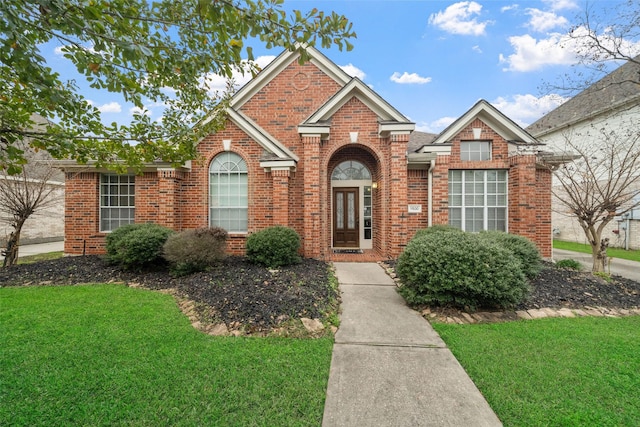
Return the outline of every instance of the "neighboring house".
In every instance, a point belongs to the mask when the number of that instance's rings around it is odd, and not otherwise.
[[[62,165],[66,172],[66,223],[65,250],[66,254],[104,253],[105,235],[122,224],[151,221],[179,230],[218,225],[229,231],[229,252],[243,254],[247,235],[275,224],[291,227],[301,235],[303,256],[329,260],[377,260],[397,257],[417,230],[433,224],[449,224],[471,231],[498,229],[520,234],[534,240],[544,257],[551,256],[551,174],[539,153],[540,143],[485,101],[480,101],[438,136],[414,131],[414,124],[359,79],[351,77],[314,48],[310,49],[311,60],[301,66],[296,53],[284,52],[232,97],[225,129],[203,139],[197,147],[201,157],[178,169],[162,163],[150,164],[142,175],[120,175],[67,162]]]
[[[25,167],[25,174],[20,174],[16,176],[9,176],[0,170],[0,180],[10,180],[22,183],[16,187],[22,191],[36,191],[38,179],[46,179],[47,187],[44,192],[49,195],[46,199],[26,221],[21,231],[20,244],[42,243],[56,241],[62,241],[64,237],[64,174],[51,166],[52,159],[49,153],[43,150],[35,151],[29,148],[24,140],[18,147],[25,150],[28,163]],[[10,235],[15,230],[11,225],[14,220],[13,216],[9,213],[7,207],[2,205],[0,200],[0,248],[4,248]],[[40,115],[33,115],[32,119],[35,123],[34,128],[48,124],[47,120]],[[29,184],[36,183],[35,187]],[[0,183],[0,192],[3,191]]]
[[[49,197],[59,200],[60,203],[37,210],[36,213],[30,216],[25,223],[21,232],[20,243],[21,245],[59,241],[64,240],[64,182],[49,180],[46,185],[54,188]],[[7,242],[9,235],[15,230],[11,225],[13,218],[4,211],[0,205],[0,247],[4,248]],[[10,179],[0,175],[0,180],[6,179]]]
[[[574,142],[592,146],[597,146],[602,130],[615,132],[620,135],[630,132],[638,132],[640,120],[640,64],[629,61],[544,116],[526,129],[530,134],[556,151],[562,151],[567,138]],[[612,246],[627,247],[633,249],[640,249],[640,209],[636,209],[627,216],[618,218],[607,225],[602,236],[609,238]],[[587,243],[585,235],[574,216],[555,196],[552,204],[553,210],[552,219],[555,239]],[[561,194],[559,187],[555,193]]]

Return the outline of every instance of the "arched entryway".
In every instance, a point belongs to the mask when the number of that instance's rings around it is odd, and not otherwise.
[[[330,163],[329,177],[330,187],[330,203],[331,245],[333,250],[370,250],[374,248],[375,231],[377,223],[376,219],[379,215],[376,208],[377,204],[375,194],[377,171],[378,165],[373,156],[365,150],[352,150],[336,153]]]

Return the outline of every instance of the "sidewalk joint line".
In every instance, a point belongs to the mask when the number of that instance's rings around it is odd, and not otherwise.
[[[360,346],[383,347],[409,348],[414,348],[437,349],[448,349],[447,345],[427,344],[411,344],[389,343],[367,342],[353,342],[349,341],[345,342],[339,341],[335,341],[334,344],[356,345]]]

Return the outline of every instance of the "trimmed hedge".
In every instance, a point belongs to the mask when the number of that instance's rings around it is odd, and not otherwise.
[[[301,259],[298,253],[301,245],[299,236],[296,231],[290,228],[281,226],[273,226],[249,235],[246,242],[246,255],[251,262],[273,268],[299,263]]]
[[[203,228],[188,230],[170,235],[163,247],[164,253],[164,258],[173,264],[173,274],[180,276],[207,270],[206,269],[210,266],[222,260],[226,257],[226,243],[228,236],[227,231],[220,227]]]
[[[536,245],[527,238],[523,236],[497,231],[487,231],[479,233],[481,237],[486,238],[511,251],[520,261],[522,265],[522,269],[527,278],[534,278],[542,269],[542,259]]]
[[[121,265],[124,269],[139,269],[150,265],[162,260],[162,254],[163,246],[167,239],[174,231],[168,228],[152,223],[146,223],[142,224],[129,224],[118,228],[106,236],[106,243],[107,259],[112,263]]]
[[[408,303],[415,305],[431,305],[448,306],[467,309],[475,309],[479,307],[514,307],[524,300],[529,292],[528,284],[519,259],[508,249],[499,245],[496,241],[476,234],[446,230],[434,230],[423,233],[411,240],[398,260],[396,271],[404,285],[398,290]]]

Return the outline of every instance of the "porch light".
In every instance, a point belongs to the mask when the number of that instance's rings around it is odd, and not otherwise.
[[[223,147],[224,151],[230,151],[231,145],[232,140],[230,139],[225,139],[221,142],[223,142]]]
[[[352,143],[356,143],[358,139],[358,132],[350,132],[350,142]]]
[[[372,182],[372,189],[377,189],[378,187],[378,183],[376,182]]]

